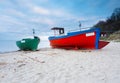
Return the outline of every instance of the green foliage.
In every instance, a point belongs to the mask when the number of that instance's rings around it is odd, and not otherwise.
[[[111,19],[112,20],[114,21],[112,22],[119,21],[120,21],[120,8],[116,8],[112,14]]]
[[[107,21],[100,21],[95,25],[93,26],[95,27],[99,27],[101,30],[101,32],[108,32],[112,33],[117,31],[120,30],[120,8],[116,8],[113,12],[111,16],[110,17],[105,20]]]

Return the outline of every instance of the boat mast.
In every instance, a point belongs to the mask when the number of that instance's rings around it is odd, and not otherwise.
[[[35,37],[35,29],[33,29],[33,37]]]
[[[81,22],[79,20],[79,28],[81,32]]]

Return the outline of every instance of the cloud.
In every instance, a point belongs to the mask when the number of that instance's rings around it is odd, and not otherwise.
[[[36,13],[44,15],[50,15],[51,12],[47,9],[40,7],[36,6],[35,5],[32,9],[34,13]]]
[[[0,32],[9,32],[7,33],[12,32],[21,32],[26,30],[26,27],[30,28],[29,27],[30,25],[25,22],[22,21],[17,18],[13,17],[14,16],[4,15],[0,15],[0,19],[1,17],[0,22]]]
[[[70,17],[71,15],[71,14],[67,12],[62,9],[54,9],[56,8],[52,9],[54,8],[50,8],[34,5],[36,4],[29,3],[27,7],[28,7],[31,12],[32,10],[32,13],[41,15],[48,16],[61,17]]]
[[[46,18],[41,18],[43,17],[39,18],[32,18],[28,20],[35,23],[47,24],[48,25],[53,25],[54,23],[52,19]]]
[[[11,25],[13,24],[16,25],[20,24],[18,25],[22,25],[21,21],[20,23],[19,20],[11,16],[5,15],[0,15],[1,20],[0,18],[1,25],[2,23],[6,25],[8,24],[12,24]]]
[[[61,2],[61,4],[56,1],[57,2],[46,0],[2,0],[2,3],[0,3],[0,32],[9,32],[7,33],[14,31],[12,32],[16,32],[16,35],[20,33],[25,34],[31,33],[32,32],[32,28],[35,28],[36,32],[38,32],[38,34],[50,35],[51,34],[46,34],[47,30],[49,32],[51,28],[56,26],[61,27],[65,27],[65,29],[71,29],[78,28],[78,21],[81,21],[82,23],[82,27],[88,27],[93,25],[103,18],[103,21],[106,17],[106,13],[103,13],[101,14],[101,12],[106,11],[104,8],[106,7],[103,3],[102,1],[94,2],[94,0],[84,1],[85,0],[80,1],[81,5],[78,5],[80,4],[75,2],[78,0],[72,1],[66,1],[62,0],[63,4]],[[108,2],[108,10],[114,5],[119,4],[110,0],[110,2]],[[101,6],[101,4],[103,4],[102,8]],[[64,2],[68,2],[67,4]],[[102,10],[100,8],[104,9]],[[92,2],[93,4],[90,3]],[[104,14],[104,18],[103,15],[103,14]],[[114,0],[116,1],[118,0]],[[99,8],[100,10],[98,10]],[[97,16],[96,14],[97,12]],[[101,17],[99,16],[101,15]],[[72,3],[73,2],[75,3]],[[100,15],[99,13],[100,12]]]
[[[20,17],[25,17],[26,15],[22,12],[21,11],[10,8],[11,9],[4,10],[7,12],[9,12],[9,14]]]

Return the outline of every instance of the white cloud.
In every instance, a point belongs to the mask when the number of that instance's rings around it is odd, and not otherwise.
[[[47,18],[41,18],[43,17],[39,18],[32,18],[28,20],[35,23],[38,23],[50,25],[53,25],[54,23],[55,22],[51,19]]]
[[[40,22],[42,22],[46,23],[50,25],[53,25],[55,23],[50,19],[45,19]]]
[[[47,9],[41,7],[35,6],[31,9],[35,12],[33,13],[36,13],[44,15],[50,15],[51,12]]]
[[[0,19],[1,17],[0,21],[1,23],[6,24],[12,24],[16,25],[14,24],[19,25],[17,24],[22,25],[24,24],[20,22],[19,23],[19,19],[17,19],[11,16],[5,15],[0,15]]]
[[[5,11],[10,13],[8,14],[14,15],[20,17],[25,17],[26,15],[20,11],[13,9],[8,9]]]
[[[33,12],[31,13],[43,15],[45,16],[49,16],[60,17],[70,17],[71,16],[72,17],[70,13],[67,12],[62,9],[57,9],[53,8],[55,9],[51,8],[49,8],[45,7],[47,8],[40,6],[39,6],[29,3],[28,5],[27,3],[27,7]]]
[[[70,27],[74,28],[78,26],[78,21],[82,21],[84,23],[81,25],[86,26],[90,26],[97,22],[99,18],[97,17],[99,16],[92,16],[90,17],[86,16],[82,15],[84,16],[79,15],[79,16],[73,14],[77,13],[77,11],[72,14],[68,12],[69,11],[61,8],[56,9],[55,7],[53,8],[48,8],[46,5],[45,7],[41,5],[35,4],[35,2],[30,0],[31,1],[27,0],[16,0],[17,4],[15,4],[9,8],[5,10],[5,15],[1,15],[0,18],[0,25],[2,28],[0,30],[4,28],[4,30],[6,30],[10,31],[9,29],[10,29],[10,28],[6,28],[7,27],[11,27],[12,32],[12,27],[15,27],[16,27],[16,31],[18,28],[18,30],[25,31],[30,31],[32,27],[38,28],[39,27],[41,31],[45,31],[51,28],[52,27],[57,26],[61,26],[66,28],[67,27],[69,28]],[[44,2],[48,3],[49,6],[48,0],[42,0],[37,2],[45,3]],[[18,6],[18,10],[15,9],[17,8]],[[16,18],[16,16],[18,17],[20,18]],[[44,28],[43,30],[43,26],[45,26]],[[12,9],[13,7],[14,9]],[[23,7],[23,11],[22,9]],[[3,8],[2,10],[4,10]],[[13,28],[14,30],[15,28]]]
[[[0,30],[0,32],[9,32],[13,31],[17,32],[24,31],[24,30],[28,25],[29,24],[25,23],[18,19],[14,17],[6,15],[0,15],[0,19],[1,17],[0,22],[0,27],[1,25]]]

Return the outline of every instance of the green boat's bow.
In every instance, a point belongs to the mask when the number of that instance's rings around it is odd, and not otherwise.
[[[40,40],[41,39],[36,36],[35,35],[33,39],[31,38],[22,39],[21,41],[16,41],[16,45],[18,46],[20,50],[30,50],[34,51],[37,50],[38,45],[40,41]]]

